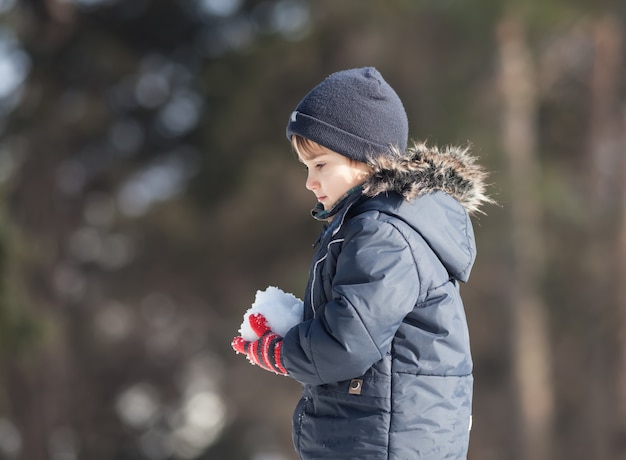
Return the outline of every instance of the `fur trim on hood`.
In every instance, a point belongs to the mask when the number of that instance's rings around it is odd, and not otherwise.
[[[373,170],[373,174],[364,185],[364,195],[375,196],[382,193],[397,192],[409,201],[418,196],[435,191],[444,191],[461,203],[470,214],[482,213],[480,208],[483,204],[495,202],[486,195],[486,179],[488,175],[483,167],[475,163],[476,158],[470,155],[469,148],[449,147],[441,150],[436,147],[429,147],[424,143],[414,143],[405,153],[395,150],[388,154],[369,159],[368,164]]]

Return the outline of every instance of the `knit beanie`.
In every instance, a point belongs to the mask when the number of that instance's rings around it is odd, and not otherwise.
[[[341,71],[330,75],[303,98],[292,113],[286,131],[287,137],[290,141],[292,135],[298,135],[354,160],[365,162],[369,155],[385,154],[394,146],[405,152],[408,140],[408,120],[403,104],[396,93],[375,68],[367,67]]]

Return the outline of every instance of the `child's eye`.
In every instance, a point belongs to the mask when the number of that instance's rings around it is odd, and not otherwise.
[[[318,163],[320,164],[316,164],[315,166],[318,170],[323,168],[325,165],[325,163]]]

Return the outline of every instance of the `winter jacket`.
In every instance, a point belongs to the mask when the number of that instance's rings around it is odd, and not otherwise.
[[[468,211],[475,212],[487,199],[484,194],[484,174],[465,150],[451,149],[443,151],[416,144],[405,156],[399,154],[370,161],[375,174],[363,186],[362,193],[350,194],[339,206],[339,211],[322,235],[312,265],[304,301],[305,319],[284,336],[282,359],[289,375],[303,384],[303,395],[293,415],[293,442],[301,459],[418,460],[466,459],[469,438],[473,378],[468,329],[458,283],[467,281],[475,258],[475,242]]]

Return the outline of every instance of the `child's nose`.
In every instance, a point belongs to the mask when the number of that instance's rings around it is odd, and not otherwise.
[[[318,182],[315,178],[311,171],[309,171],[307,177],[307,179],[305,183],[305,187],[309,190],[311,191],[315,190],[318,186]]]

